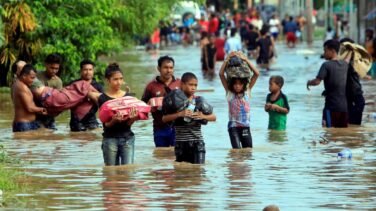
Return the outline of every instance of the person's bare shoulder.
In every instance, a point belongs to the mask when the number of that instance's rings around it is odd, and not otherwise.
[[[31,92],[28,86],[25,84],[21,82],[18,82],[18,83],[17,87],[18,85],[17,91],[19,92],[16,94],[31,94]]]
[[[22,88],[21,84],[22,85],[20,81],[16,80],[13,84],[12,86],[12,90],[14,94],[18,94],[21,90]]]

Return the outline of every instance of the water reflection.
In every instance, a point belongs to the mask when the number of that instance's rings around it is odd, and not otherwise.
[[[159,202],[162,203],[162,207],[168,210],[184,209],[185,210],[200,210],[202,203],[206,203],[203,197],[209,190],[201,188],[202,183],[207,180],[204,166],[195,164],[197,165],[186,163],[173,163],[173,169],[161,169],[150,172],[154,175],[155,179],[162,188],[154,194],[158,195],[157,197]]]
[[[268,132],[268,138],[269,142],[275,143],[279,143],[282,144],[282,143],[287,141],[288,140],[287,136],[286,131],[270,130]]]
[[[174,147],[158,147],[153,150],[153,157],[158,160],[164,159],[168,159],[169,160],[174,161],[175,159]]]
[[[149,189],[148,185],[138,178],[135,174],[136,169],[131,165],[126,166],[118,167],[105,167],[103,170],[103,175],[105,179],[101,184],[103,192],[103,202],[105,210],[144,210],[148,203],[148,199],[142,194]]]
[[[227,158],[227,166],[228,171],[226,175],[229,186],[227,192],[227,205],[226,210],[249,210],[249,206],[252,202],[254,200],[253,196],[252,183],[252,176],[251,178],[252,167],[249,161],[250,161],[252,157],[252,153],[251,149],[234,149],[229,151]],[[247,203],[240,203],[240,201],[247,201]]]

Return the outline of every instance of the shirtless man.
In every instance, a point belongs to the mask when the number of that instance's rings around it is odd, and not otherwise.
[[[36,114],[46,115],[47,113],[46,109],[42,107],[37,107],[33,100],[33,95],[29,88],[33,82],[36,77],[36,71],[32,65],[26,64],[22,69],[19,74],[17,79],[12,86],[12,98],[14,106],[14,111],[15,113],[13,123],[13,132],[20,132],[24,131],[35,130],[39,128],[39,124],[35,121],[36,117]]]

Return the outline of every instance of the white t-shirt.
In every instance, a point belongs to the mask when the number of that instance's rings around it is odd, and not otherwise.
[[[275,33],[279,32],[278,26],[280,23],[281,22],[277,19],[270,19],[269,21],[270,29],[270,33]]]
[[[260,31],[263,25],[263,21],[260,19],[253,19],[251,22],[251,24],[258,28]]]

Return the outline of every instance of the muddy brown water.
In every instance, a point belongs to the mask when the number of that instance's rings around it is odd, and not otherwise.
[[[375,105],[366,105],[363,126],[344,129],[321,129],[320,121],[324,99],[320,96],[323,86],[314,87],[308,92],[305,87],[306,81],[315,77],[322,61],[319,57],[321,47],[311,49],[316,53],[310,54],[301,47],[296,49],[286,49],[282,46],[278,46],[278,59],[270,72],[263,71],[252,92],[251,105],[251,127],[254,150],[232,150],[227,131],[228,110],[224,92],[217,76],[213,80],[203,79],[200,70],[200,50],[196,47],[176,47],[150,54],[142,51],[133,51],[120,54],[105,60],[119,62],[123,68],[126,81],[139,98],[146,83],[156,75],[156,61],[159,55],[169,54],[175,58],[177,77],[187,70],[196,73],[199,78],[199,88],[214,91],[200,93],[214,106],[218,121],[202,127],[207,151],[205,165],[194,165],[183,163],[175,163],[173,149],[155,149],[152,137],[152,127],[151,120],[139,122],[132,126],[136,136],[135,164],[121,167],[104,167],[101,149],[101,128],[95,131],[74,133],[68,131],[69,114],[65,112],[57,118],[58,131],[53,132],[43,129],[34,132],[13,134],[10,127],[13,116],[12,104],[8,94],[0,94],[0,144],[4,145],[12,155],[20,157],[26,163],[22,168],[28,174],[38,179],[43,186],[33,193],[19,193],[18,197],[27,202],[26,207],[31,209],[52,210],[251,210],[260,210],[268,204],[276,204],[283,210],[376,210],[376,128],[376,120],[366,116],[376,110]],[[263,109],[268,88],[269,75],[281,74],[285,79],[283,91],[289,98],[291,111],[288,115],[287,131],[283,132],[267,131],[268,115]],[[335,154],[345,147],[364,150],[365,154],[350,160],[338,160]],[[370,104],[375,101],[376,81],[363,82],[366,100]],[[320,144],[321,136],[329,140],[327,144]]]

